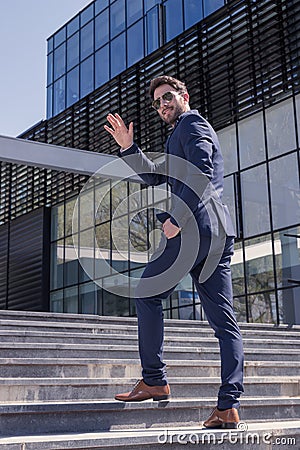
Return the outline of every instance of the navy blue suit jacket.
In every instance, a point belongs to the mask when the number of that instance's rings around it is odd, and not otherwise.
[[[172,201],[170,211],[156,215],[162,223],[169,217],[174,224],[184,228],[191,216],[195,217],[201,235],[219,235],[224,231],[229,236],[234,236],[235,233],[227,206],[222,203],[223,185],[223,160],[217,135],[209,123],[201,116],[197,110],[189,110],[179,117],[166,143],[165,150],[166,157],[164,162],[158,164],[150,160],[138,147],[135,143],[127,150],[120,152],[120,156],[136,155],[125,160],[148,185],[158,185],[166,182],[170,185]]]

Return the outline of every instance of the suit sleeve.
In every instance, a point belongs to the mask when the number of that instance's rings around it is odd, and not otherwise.
[[[148,158],[140,149],[134,142],[131,147],[122,152],[120,150],[119,155],[121,157],[125,157],[125,161],[142,179],[145,184],[153,186],[161,184],[166,182],[165,169],[165,162],[159,163],[155,163]]]
[[[213,164],[212,160],[214,144],[210,129],[207,123],[198,116],[190,115],[184,119],[180,133],[180,143],[183,150],[186,161],[188,161],[186,173],[180,194],[180,197],[184,204],[188,206],[188,209],[180,202],[176,202],[174,208],[171,212],[172,217],[171,221],[175,224],[178,223],[182,228],[198,207],[200,201],[205,203],[205,199],[209,194],[209,183],[213,176]]]

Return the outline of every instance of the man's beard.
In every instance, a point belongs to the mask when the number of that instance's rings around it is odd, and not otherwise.
[[[163,121],[168,124],[170,125],[174,125],[179,116],[184,112],[184,108],[183,108],[179,105],[175,105],[177,106],[173,106],[170,108],[166,108],[170,111],[170,115],[166,117],[164,116],[162,116]]]

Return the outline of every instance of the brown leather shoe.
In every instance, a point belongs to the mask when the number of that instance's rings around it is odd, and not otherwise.
[[[203,424],[206,428],[219,428],[228,429],[237,428],[239,421],[240,421],[238,412],[236,408],[234,408],[228,409],[224,411],[219,411],[218,408],[215,408],[210,416]]]
[[[135,385],[131,392],[121,394],[117,394],[115,397],[116,400],[127,402],[132,401],[143,401],[151,398],[155,401],[165,400],[170,397],[170,388],[168,384],[163,386],[148,386],[143,380],[139,380]]]

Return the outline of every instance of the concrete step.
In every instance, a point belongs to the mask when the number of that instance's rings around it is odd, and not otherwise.
[[[20,311],[4,310],[0,310],[0,321],[5,320],[13,320],[17,321],[22,320],[33,321],[42,321],[44,325],[48,322],[54,322],[84,324],[102,324],[123,326],[126,325],[136,325],[137,321],[136,317],[123,317],[103,316],[78,314],[58,313],[42,312]],[[300,325],[283,325],[277,326],[273,324],[259,323],[239,323],[242,330],[272,331],[276,330],[288,332],[300,332]],[[207,321],[187,320],[165,319],[165,323],[166,327],[195,328],[204,328],[211,329]]]
[[[41,331],[0,330],[0,342],[47,343],[59,343],[82,344],[113,345],[138,345],[138,340],[137,335],[109,334],[97,334],[58,332],[54,333],[46,331],[40,332]],[[267,338],[243,337],[244,348],[276,348],[287,349],[300,348],[300,339],[290,339],[286,337],[284,340]],[[214,337],[204,337],[187,336],[183,338],[178,336],[170,336],[166,335],[165,340],[165,346],[174,345],[178,347],[183,346],[187,346],[192,347],[205,345],[207,347],[218,347],[218,340]]]
[[[36,402],[59,401],[63,400],[71,401],[113,399],[116,393],[126,392],[131,391],[137,379],[128,379],[116,378],[112,379],[96,378],[0,378],[0,403],[10,402]],[[295,397],[300,395],[300,377],[270,377],[249,377],[245,378],[245,395],[252,397],[273,397],[286,396]],[[219,377],[197,377],[184,379],[169,377],[172,394],[175,398],[189,398],[205,396],[214,396],[218,391],[220,383]]]
[[[1,331],[19,331],[28,332],[28,330],[37,332],[60,333],[72,333],[76,334],[85,333],[95,335],[103,335],[107,334],[112,335],[124,335],[137,336],[137,330],[136,319],[134,324],[111,324],[104,322],[95,323],[58,321],[30,320],[8,320],[0,319],[0,323]],[[241,330],[244,338],[271,339],[300,339],[300,327],[296,330],[285,327],[274,327],[267,329],[256,329],[254,325],[252,329],[248,329],[245,325],[241,324]],[[177,326],[171,326],[166,323],[165,330],[166,337],[173,336],[202,338],[215,336],[213,331],[206,322],[197,322],[200,326],[182,326],[181,321],[177,321]]]
[[[205,450],[210,450],[219,445],[221,449],[230,450],[237,448],[243,450],[252,449],[267,450],[271,448],[282,449],[296,449],[300,438],[300,420],[275,422],[256,422],[244,424],[246,430],[208,430],[201,427],[171,427],[167,428],[161,427],[142,430],[138,429],[128,429],[120,431],[81,434],[77,433],[60,435],[21,436],[21,437],[0,438],[0,448],[4,450],[64,450],[68,449],[87,450],[99,450],[104,448],[123,449],[160,449],[164,444],[170,445],[174,448],[194,448],[198,445]]]
[[[36,378],[71,378],[75,377],[84,378],[134,378],[138,379],[141,375],[140,359],[106,359],[92,358],[88,359],[84,358],[64,358],[60,359],[56,358],[0,358],[0,373],[2,377],[12,378],[17,377]],[[198,377],[219,376],[220,372],[220,362],[217,360],[166,360],[168,375],[172,377],[181,377],[185,378]],[[300,370],[300,362],[290,361],[245,361],[245,376],[299,376]]]
[[[161,448],[165,443],[175,448],[195,448],[195,444],[206,450],[211,450],[218,445],[222,445],[221,449],[230,450],[237,448],[244,450],[251,448],[259,450],[268,450],[273,447],[280,450],[290,448],[296,448],[300,435],[300,420],[286,421],[255,422],[246,424],[246,430],[209,430],[198,427],[188,427],[156,428],[146,429],[142,431],[138,429],[130,429],[119,431],[96,433],[53,435],[28,436],[5,438],[0,438],[0,448],[4,450],[19,450],[22,443],[21,450],[64,450],[68,449],[93,450],[106,448],[134,450],[138,448],[147,449]]]
[[[147,401],[138,403],[126,403],[114,401],[104,401],[76,402],[20,403],[0,405],[0,432],[3,436],[14,436],[33,435],[47,433],[82,433],[121,430],[132,428],[142,430],[161,426],[163,423],[165,428],[187,426],[198,427],[201,422],[208,417],[215,405],[215,398],[173,399],[162,402]],[[258,398],[244,397],[240,411],[241,420],[245,422],[252,421],[299,420],[300,414],[300,397]]]
[[[0,342],[0,358],[77,358],[120,358],[136,359],[139,357],[137,345],[120,345],[82,344],[47,343]],[[165,359],[194,359],[198,360],[215,359],[219,360],[219,351],[218,347],[205,347],[205,341],[203,345],[198,347],[174,346],[165,346],[164,351]],[[266,348],[258,348],[254,347],[245,349],[245,354],[246,360],[259,360],[300,361],[300,353],[298,349]]]

